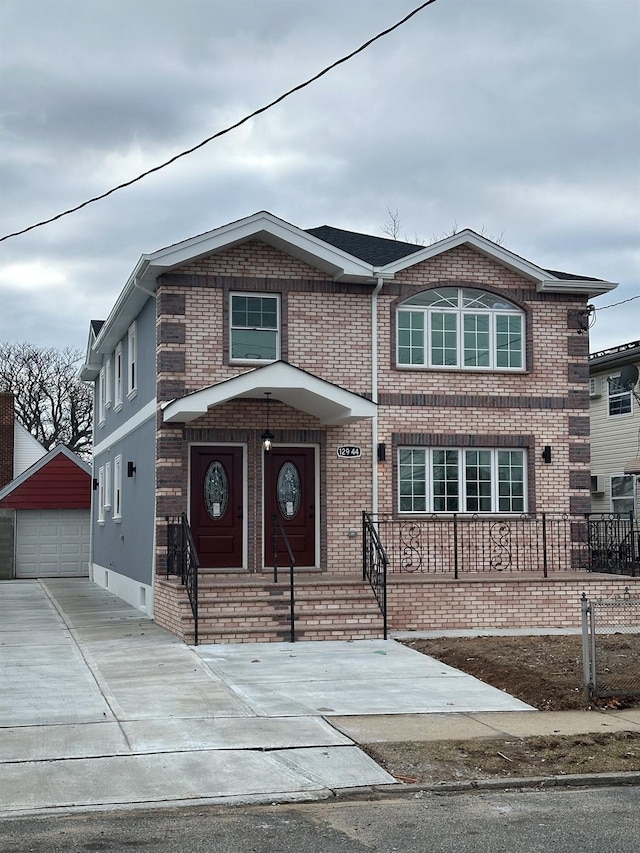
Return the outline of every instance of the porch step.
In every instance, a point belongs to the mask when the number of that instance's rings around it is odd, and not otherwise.
[[[272,579],[220,576],[205,574],[199,575],[199,643],[221,643],[290,641],[290,605],[288,573],[282,573],[280,582],[275,584]],[[300,573],[296,578],[295,593],[295,640],[349,640],[381,637],[383,633],[383,618],[370,587],[359,578]],[[188,642],[193,634],[192,616],[186,592],[179,584],[175,588],[183,635]]]

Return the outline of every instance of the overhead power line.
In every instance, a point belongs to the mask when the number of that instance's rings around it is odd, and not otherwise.
[[[137,176],[56,215],[19,230],[0,237],[0,242],[2,242],[58,220],[140,181],[144,178],[167,167],[182,158],[196,151],[218,138],[231,132],[255,117],[269,110],[293,94],[307,87],[340,65],[345,63],[380,39],[396,30],[428,6],[433,4],[437,0],[427,0],[403,18],[391,26],[372,37],[356,49],[321,70],[310,78],[287,91],[269,103],[257,109],[231,125],[217,132],[190,148],[179,153],[162,163],[149,169]]]
[[[619,306],[635,300],[640,298],[640,294],[637,295],[612,304],[598,307],[594,306],[594,309],[596,312]]]

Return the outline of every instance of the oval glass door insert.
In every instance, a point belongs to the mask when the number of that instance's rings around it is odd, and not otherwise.
[[[229,498],[229,481],[224,467],[220,461],[215,461],[210,464],[205,475],[204,482],[204,498],[205,506],[210,517],[215,520],[221,518],[224,514],[228,504]]]
[[[297,513],[300,507],[301,497],[301,480],[297,467],[290,461],[286,461],[282,466],[278,475],[277,482],[277,498],[280,511],[285,519],[292,519]]]

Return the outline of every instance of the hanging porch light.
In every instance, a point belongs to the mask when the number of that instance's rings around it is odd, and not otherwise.
[[[269,428],[269,407],[271,392],[264,392],[267,399],[267,404],[266,427],[261,436],[262,445],[264,453],[267,454],[271,451],[274,437],[274,435]]]

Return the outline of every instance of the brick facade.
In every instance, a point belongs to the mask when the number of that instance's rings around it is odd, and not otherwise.
[[[360,564],[360,539],[349,532],[360,528],[362,510],[374,506],[373,469],[377,443],[386,444],[386,460],[377,464],[379,510],[394,513],[397,502],[397,446],[524,447],[528,453],[528,511],[556,513],[582,512],[589,500],[588,459],[588,404],[585,335],[577,335],[575,318],[587,300],[576,295],[540,294],[533,283],[468,246],[461,246],[404,270],[383,286],[378,298],[378,418],[375,438],[370,420],[339,427],[320,427],[316,418],[274,401],[269,410],[270,425],[280,444],[306,444],[317,448],[320,526],[319,569],[352,574]],[[251,368],[230,364],[228,333],[229,294],[233,291],[276,293],[280,296],[282,357],[293,365],[361,396],[372,397],[371,285],[336,282],[301,261],[255,239],[185,265],[158,279],[157,322],[158,399],[161,403],[235,377]],[[438,286],[469,286],[499,293],[521,308],[526,318],[526,371],[496,374],[484,371],[398,369],[395,364],[395,313],[398,304],[415,292]],[[246,454],[248,529],[247,570],[262,570],[262,454],[259,436],[266,422],[266,402],[258,399],[230,401],[186,425],[159,423],[157,447],[158,543],[162,543],[164,516],[188,509],[188,448],[193,444],[239,444]],[[363,455],[356,459],[338,459],[335,448],[344,444],[360,446]],[[541,459],[544,446],[552,447],[551,465]],[[162,570],[165,554],[159,544],[158,567]]]
[[[13,479],[14,459],[14,399],[12,394],[7,392],[0,392],[0,489]]]

